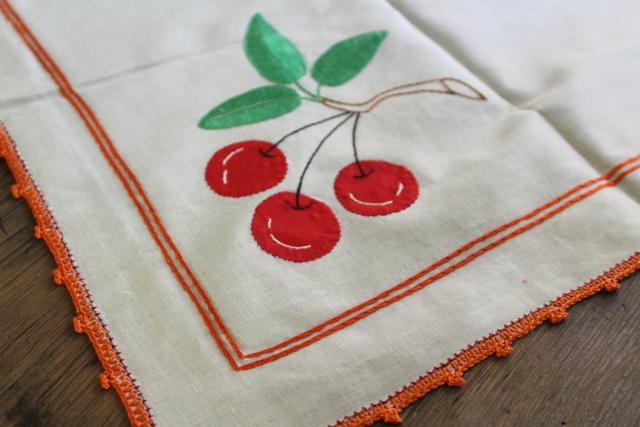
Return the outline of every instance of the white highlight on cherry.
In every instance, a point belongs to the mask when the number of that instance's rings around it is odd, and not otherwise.
[[[395,201],[393,200],[389,200],[382,202],[366,202],[359,199],[354,196],[353,193],[349,193],[349,198],[353,201],[359,204],[366,206],[386,206],[391,204]],[[398,188],[395,195],[398,196],[403,192],[404,186],[402,183],[398,183]]]
[[[289,245],[285,243],[284,243],[278,239],[269,231],[269,235],[270,237],[275,243],[292,250],[303,250],[311,248],[312,245],[296,246]],[[271,229],[272,219],[269,217],[267,221],[267,227],[270,231]]]
[[[223,159],[222,163],[223,167],[230,159],[241,151],[244,150],[244,147],[239,147],[231,152]]]
[[[239,147],[231,152],[223,159],[222,164],[224,167],[228,161],[234,156],[244,149],[244,147]],[[225,186],[228,182],[228,177],[227,179],[228,174],[228,170],[224,168],[222,176],[222,181]]]
[[[349,196],[351,200],[359,204],[367,206],[384,206],[394,203],[392,202],[394,201],[390,200],[383,202],[367,202],[360,200],[353,195],[353,193],[349,193]]]

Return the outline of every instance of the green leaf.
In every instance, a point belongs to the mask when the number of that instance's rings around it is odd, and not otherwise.
[[[358,35],[339,42],[333,45],[318,58],[313,65],[311,72],[312,78],[321,85],[332,86],[342,85],[353,78],[364,69],[373,57],[388,33],[385,31],[376,31]]]
[[[272,85],[254,89],[229,99],[214,108],[201,119],[198,125],[204,129],[222,129],[255,123],[277,117],[295,110],[301,103],[301,98],[296,91],[286,86]]]
[[[265,79],[281,84],[287,84],[295,82],[306,73],[306,66],[303,57],[293,43],[283,36],[276,30],[259,14],[255,14],[251,19],[244,38],[244,50],[250,62]]]

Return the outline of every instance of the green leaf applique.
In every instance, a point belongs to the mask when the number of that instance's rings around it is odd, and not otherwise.
[[[276,30],[258,13],[253,16],[249,24],[244,39],[244,50],[250,62],[265,79],[281,84],[294,83],[306,73],[306,67],[303,57],[293,43]]]
[[[257,88],[228,99],[211,110],[199,121],[199,127],[206,129],[223,129],[250,124],[281,116],[294,110],[301,105],[301,97],[296,91],[286,86],[272,85]]]
[[[358,35],[341,41],[333,45],[318,58],[313,65],[311,72],[312,78],[321,85],[332,86],[342,85],[350,80],[363,70],[373,57],[388,33],[385,31],[376,31]]]

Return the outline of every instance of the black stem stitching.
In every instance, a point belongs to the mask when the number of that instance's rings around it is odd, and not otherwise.
[[[308,128],[318,125],[337,118],[349,114],[353,114],[349,112],[343,112],[338,114],[337,114],[303,126],[292,131],[285,135],[279,140],[275,143],[271,145],[268,149],[264,150],[260,150],[261,154],[268,157],[271,157],[270,152],[277,147],[282,143],[289,137]]]
[[[347,117],[339,123],[326,134],[321,141],[320,141],[308,160],[301,174],[295,196],[295,209],[304,209],[310,206],[301,207],[299,201],[302,188],[303,181],[307,171],[309,168],[313,160],[326,140],[338,129],[354,116],[357,113],[348,113]]]
[[[356,165],[359,169],[360,175],[354,177],[357,178],[363,178],[371,174],[370,173],[366,173],[363,168],[360,162],[357,149],[357,139],[356,137],[358,124],[362,113],[356,113],[354,122],[352,130],[352,144],[354,157]]]

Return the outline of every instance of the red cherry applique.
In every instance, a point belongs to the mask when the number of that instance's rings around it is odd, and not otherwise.
[[[388,215],[405,209],[415,202],[419,193],[417,181],[411,172],[405,167],[384,161],[374,160],[367,160],[356,163],[352,163],[344,167],[338,174],[334,182],[334,191],[339,202],[348,210],[354,213],[366,216]]]
[[[282,151],[269,142],[256,140],[251,140],[234,143],[226,146],[215,152],[207,164],[205,172],[205,179],[210,188],[219,195],[227,197],[243,197],[264,191],[280,183],[286,174],[287,168],[286,160]]]
[[[268,197],[256,207],[251,226],[252,233],[260,248],[272,255],[292,262],[304,262],[314,260],[323,256],[331,251],[340,239],[340,226],[338,220],[329,206],[319,200],[300,194],[296,204],[296,192],[281,192]]]
[[[303,125],[285,134],[273,143],[257,140],[242,141],[227,146],[215,152],[206,166],[205,179],[210,188],[219,195],[238,198],[267,190],[282,182],[287,172],[287,162],[279,146],[304,130],[333,121],[338,122],[319,140],[302,168],[295,192],[281,192],[264,199],[255,209],[251,226],[252,233],[259,247],[271,255],[288,261],[301,262],[314,260],[330,252],[340,239],[340,226],[330,206],[302,194],[304,180],[321,148],[334,133],[348,122],[352,120],[351,141],[354,162],[341,169],[334,181],[335,195],[344,208],[353,213],[365,216],[388,215],[406,209],[416,201],[420,191],[414,175],[405,167],[380,160],[359,161],[357,131],[361,116],[370,114],[383,102],[401,96],[423,94],[436,94],[483,102],[488,98],[467,82],[454,77],[431,78],[398,85],[378,92],[361,102],[350,102],[321,95],[322,86],[340,86],[354,78],[371,60],[387,35],[387,31],[371,31],[339,42],[320,55],[310,71],[310,76],[318,85],[315,94],[299,81],[305,73],[304,61],[297,49],[260,15],[256,14],[251,18],[243,44],[250,61],[262,76],[276,85],[258,87],[228,98],[209,111],[197,124],[201,129],[218,130],[253,124],[276,118],[292,112],[302,105],[303,101],[312,101],[333,110],[333,115]],[[343,59],[357,56],[357,66],[348,72],[335,66],[337,56]],[[275,43],[288,48],[265,56],[264,47]]]

